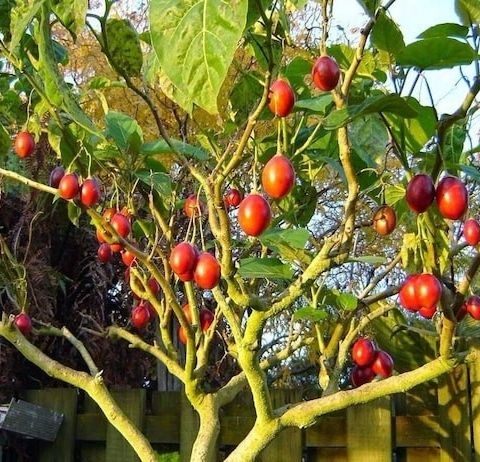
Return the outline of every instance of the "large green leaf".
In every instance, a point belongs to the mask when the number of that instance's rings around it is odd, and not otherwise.
[[[171,180],[169,175],[163,172],[151,172],[147,170],[141,170],[134,173],[142,182],[156,190],[163,198],[166,196],[170,196],[172,192],[172,185]]]
[[[249,278],[287,279],[291,279],[293,275],[293,272],[289,265],[284,264],[278,258],[256,258],[252,257],[240,260],[240,267],[238,272],[242,277]]]
[[[324,127],[330,130],[337,129],[349,123],[356,118],[365,115],[379,112],[396,114],[404,118],[412,118],[416,116],[418,112],[409,105],[405,99],[396,94],[377,94],[366,99],[362,104],[349,106],[346,108],[338,110],[332,112],[326,117]]]
[[[441,23],[433,26],[427,29],[417,37],[425,39],[427,38],[442,37],[466,37],[469,31],[468,27],[454,23]]]
[[[230,95],[230,102],[235,122],[240,125],[247,119],[251,109],[255,103],[261,96],[263,92],[263,87],[253,73],[249,72],[242,75],[239,80],[235,85]]]
[[[119,113],[114,111],[110,111],[105,115],[106,129],[106,136],[113,139],[121,151],[139,152],[143,142],[143,134],[141,129],[137,122],[126,114]]]
[[[22,37],[31,21],[39,11],[45,0],[17,0],[14,7],[11,10],[11,15],[10,26],[11,32],[10,51],[14,52],[19,44]]]
[[[397,56],[397,63],[407,67],[416,67],[425,70],[431,70],[456,67],[454,66],[469,64],[474,60],[477,55],[474,49],[467,43],[448,37],[433,37],[414,42],[405,47]]]
[[[106,33],[108,49],[112,60],[116,67],[123,70],[128,76],[140,76],[143,62],[143,56],[140,44],[140,40],[136,31],[128,20],[116,19],[109,19],[106,25]]]
[[[480,23],[480,2],[477,0],[455,0],[455,9],[458,15],[464,24],[468,26],[471,24],[476,24]]]
[[[311,256],[304,248],[310,236],[308,230],[302,228],[292,229],[282,229],[274,228],[266,231],[259,238],[262,244],[269,248],[274,250],[285,260],[291,262],[301,262],[308,265],[313,260]]]
[[[353,147],[357,153],[367,165],[368,167],[377,168],[380,164],[385,154],[385,149],[388,142],[388,135],[386,127],[378,115],[375,114],[364,117],[356,118],[349,126],[350,139]]]
[[[71,32],[74,37],[79,33],[84,26],[88,5],[88,0],[49,0],[50,6],[53,12],[64,26]]]
[[[381,3],[381,0],[357,0],[357,1],[367,13],[371,15],[371,14],[375,12],[378,7]]]
[[[189,96],[194,103],[211,113],[218,113],[217,98],[245,26],[248,7],[248,0],[187,0],[180,2],[176,0],[152,0],[150,4],[150,28],[152,39],[152,44],[159,59],[160,65],[175,87]]]
[[[200,148],[178,140],[170,139],[173,146],[177,151],[187,157],[195,158],[199,160],[207,160],[209,156],[207,152]],[[146,143],[142,146],[141,151],[142,154],[148,156],[168,153],[172,153],[172,148],[167,144],[165,140],[161,139],[152,142]]]
[[[308,307],[303,307],[295,311],[293,317],[296,320],[303,320],[315,322],[322,322],[328,318],[328,314],[325,310],[320,308],[316,308],[312,306],[306,306]]]
[[[395,56],[405,47],[403,35],[396,23],[390,18],[387,15],[384,11],[381,11],[375,24],[372,33],[372,42],[375,47],[381,50],[383,50]]]
[[[300,109],[305,109],[314,112],[324,114],[328,107],[333,103],[332,94],[328,93],[314,98],[305,99],[296,101],[295,108]]]

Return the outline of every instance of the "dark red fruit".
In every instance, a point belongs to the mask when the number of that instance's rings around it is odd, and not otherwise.
[[[406,191],[406,200],[411,210],[417,213],[422,213],[426,211],[432,203],[435,197],[435,188],[431,177],[424,174],[417,174],[408,183]]]
[[[376,355],[374,361],[371,366],[373,373],[382,377],[387,378],[391,376],[393,371],[394,363],[392,357],[388,353],[383,351],[379,351]]]
[[[441,214],[447,219],[456,220],[460,219],[465,213],[468,207],[468,194],[464,183],[459,179],[452,176],[445,176],[439,183],[436,190],[436,196],[437,206]]]
[[[79,185],[78,178],[76,174],[71,173],[64,175],[60,181],[58,188],[59,194],[63,199],[68,200],[74,199],[78,195],[80,187]]]
[[[125,250],[121,252],[121,254],[122,262],[128,267],[132,265],[136,258],[136,257],[134,254],[127,250]]]
[[[102,243],[99,247],[97,252],[98,258],[102,263],[106,263],[110,261],[112,254],[112,252],[109,244],[106,243]]]
[[[100,200],[101,196],[100,187],[98,181],[94,178],[87,178],[81,186],[80,197],[82,204],[88,207],[91,207],[97,204]]]
[[[373,228],[379,235],[384,236],[389,235],[395,229],[396,223],[396,214],[393,208],[387,205],[385,205],[378,208],[374,215],[373,220]]]
[[[463,235],[467,243],[472,246],[477,246],[480,241],[480,225],[477,220],[473,219],[469,219],[465,221],[463,229]]]
[[[294,185],[295,181],[295,171],[289,159],[285,156],[281,154],[276,154],[266,164],[262,172],[262,185],[265,192],[271,197],[275,199],[280,199],[286,196],[290,192]]]
[[[408,310],[412,311],[416,311],[421,308],[421,306],[418,301],[416,293],[416,281],[419,275],[409,275],[405,280],[399,292],[399,301],[402,306]]]
[[[24,336],[26,336],[30,333],[32,329],[32,325],[31,318],[25,313],[21,313],[17,315],[16,314],[14,321],[14,322],[16,326]]]
[[[330,91],[334,89],[337,85],[339,80],[340,74],[340,70],[338,65],[334,59],[328,56],[322,56],[317,59],[312,68],[312,78],[314,83],[316,87],[323,91]]]
[[[65,175],[65,171],[63,167],[61,166],[57,166],[51,171],[49,181],[50,186],[57,189],[59,186],[61,180],[64,176]]]
[[[459,309],[456,314],[456,318],[458,322],[462,321],[468,313],[466,304],[464,303]]]
[[[376,352],[376,347],[373,341],[369,339],[365,338],[359,338],[354,344],[352,350],[352,358],[355,363],[359,366],[368,366],[374,361]]]
[[[224,197],[224,201],[226,206],[229,207],[236,207],[240,204],[242,199],[242,195],[238,189],[232,188],[230,189],[229,189]]]
[[[204,214],[204,205],[201,200],[198,199],[196,195],[192,194],[185,200],[184,207],[184,212],[186,216],[190,218],[197,217]]]
[[[271,112],[280,117],[284,117],[288,116],[291,112],[293,108],[295,101],[295,96],[294,92],[289,83],[284,80],[278,79],[270,86],[269,101],[268,106]]]
[[[119,236],[125,238],[129,235],[131,231],[131,227],[130,222],[123,214],[119,213],[115,213],[109,222]]]
[[[139,329],[143,329],[149,322],[151,318],[149,310],[144,304],[140,303],[132,310],[131,317],[132,324],[135,328]]]
[[[468,298],[466,302],[466,307],[467,311],[473,319],[478,320],[480,320],[480,297],[476,295],[473,295]]]
[[[427,319],[431,319],[435,314],[437,310],[437,306],[433,306],[429,308],[425,307],[423,307],[418,310],[418,313],[423,317]]]
[[[148,281],[148,285],[154,296],[158,295],[160,288],[159,284],[156,279],[152,277]]]
[[[267,201],[260,194],[250,194],[241,202],[238,213],[238,217],[239,225],[246,234],[252,236],[258,236],[263,233],[270,223],[271,219],[271,210]]]
[[[35,142],[33,136],[28,132],[20,132],[16,137],[14,145],[14,150],[18,157],[25,158],[29,156],[34,152],[35,148]]]
[[[375,375],[373,371],[370,366],[365,367],[355,366],[351,373],[351,382],[354,387],[358,387],[362,385],[370,382],[374,379]]]
[[[207,252],[203,252],[199,255],[194,272],[194,279],[197,285],[204,289],[212,289],[219,283],[220,279],[220,272],[221,274],[220,266],[217,260],[214,256]]]
[[[174,273],[181,275],[193,272],[198,259],[194,246],[187,242],[182,242],[173,248],[169,259],[170,265]]]
[[[202,309],[199,314],[200,320],[201,331],[206,332],[213,322],[214,318],[214,316],[212,312],[206,309]]]
[[[436,277],[431,274],[426,273],[418,275],[418,276],[415,282],[415,293],[417,302],[420,307],[429,308],[437,305],[440,299],[442,292],[442,286]]]

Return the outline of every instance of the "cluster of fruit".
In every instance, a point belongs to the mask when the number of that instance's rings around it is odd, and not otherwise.
[[[199,318],[201,331],[204,333],[208,330],[212,323],[213,323],[214,317],[213,313],[209,309],[202,308],[199,312]],[[193,320],[191,309],[189,304],[187,302],[182,308],[186,318],[189,323],[192,324]],[[187,336],[184,328],[181,325],[178,330],[178,337],[181,342],[185,345],[187,342]]]
[[[394,365],[393,359],[387,352],[377,349],[376,344],[371,340],[367,338],[359,338],[354,344],[352,350],[351,355],[355,365],[351,372],[351,382],[354,387],[358,387],[373,380],[377,376],[387,378],[391,376],[393,371]]]
[[[436,277],[428,273],[410,275],[406,278],[399,292],[399,301],[402,306],[409,311],[417,312],[426,319],[431,319],[434,315],[437,309],[437,305],[440,300],[442,292],[442,285]]]

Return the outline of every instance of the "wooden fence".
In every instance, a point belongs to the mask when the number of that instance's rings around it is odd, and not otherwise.
[[[409,461],[414,462],[480,461],[480,364],[468,368],[464,366],[457,368],[451,375],[441,378],[438,383],[425,384],[407,393],[384,398],[369,404],[353,407],[345,411],[323,417],[318,424],[305,430],[287,429],[261,454],[260,462],[340,461],[359,462]],[[33,442],[37,462],[132,462],[137,460],[129,446],[105,419],[94,402],[75,389],[45,389],[26,392],[23,398],[65,414],[65,420],[54,444]],[[179,392],[150,392],[138,390],[113,391],[115,398],[127,414],[145,433],[159,453],[182,453],[181,460],[185,460],[194,431],[187,432],[180,443],[180,429],[182,422],[196,422],[193,411],[186,407]],[[241,441],[253,424],[251,400],[247,395],[243,395],[224,409],[221,418],[222,426],[219,449],[219,460]],[[275,405],[282,405],[292,399],[299,400],[298,391],[280,390],[273,393]],[[180,460],[177,455],[159,459],[169,461]]]

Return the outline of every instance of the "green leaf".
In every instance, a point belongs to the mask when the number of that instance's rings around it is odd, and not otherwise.
[[[328,313],[323,309],[316,308],[312,306],[306,306],[308,307],[303,307],[295,311],[293,317],[294,320],[302,320],[316,322],[321,322],[328,318]]]
[[[0,158],[4,158],[6,156],[10,149],[11,145],[11,140],[9,134],[5,128],[1,123],[0,125]]]
[[[475,50],[467,43],[446,37],[434,37],[414,42],[408,45],[401,51],[397,57],[397,63],[407,67],[416,67],[423,70],[430,70],[450,68],[460,65],[470,64],[477,56]]]
[[[480,4],[478,0],[455,0],[455,10],[458,15],[462,21],[466,26],[470,26],[470,24],[476,24],[480,23]]]
[[[141,170],[134,173],[142,182],[154,189],[164,198],[164,196],[170,196],[172,192],[172,185],[170,177],[168,174],[161,172],[153,172],[146,170]]]
[[[385,191],[385,200],[386,204],[392,206],[394,205],[405,197],[405,192],[406,194],[405,188],[400,184],[394,184],[396,185],[391,185],[386,188]]]
[[[72,223],[73,224],[77,227],[79,227],[79,221],[81,214],[81,208],[77,206],[74,202],[70,201],[69,201],[67,205],[68,218],[69,218]]]
[[[195,158],[199,160],[207,160],[209,156],[207,152],[200,148],[178,140],[172,139],[171,138],[171,142],[175,149],[186,157]],[[168,153],[172,153],[172,150],[165,140],[162,139],[147,143],[145,143],[141,148],[141,154],[148,156],[161,154]]]
[[[325,118],[324,128],[330,130],[337,129],[349,123],[356,118],[362,116],[378,112],[396,114],[402,116],[402,118],[413,118],[418,114],[408,103],[405,99],[396,94],[378,94],[373,96],[368,97],[362,104],[349,106],[343,109],[333,111]]]
[[[27,28],[42,6],[45,0],[17,0],[11,11],[10,29],[12,38],[11,39],[9,48],[11,52],[15,52],[15,50],[18,46],[23,35]]]
[[[308,230],[302,228],[294,229],[285,229],[273,228],[264,232],[259,238],[263,245],[267,246],[274,245],[280,241],[282,241],[296,249],[303,249],[310,238],[310,234]]]
[[[357,1],[368,14],[370,15],[375,12],[378,7],[381,3],[381,0],[357,0]]]
[[[356,257],[352,257],[347,260],[350,262],[354,262],[370,264],[375,265],[380,264],[378,265],[383,264],[386,262],[386,258],[381,256],[360,256]]]
[[[425,39],[427,38],[444,37],[466,37],[469,31],[468,27],[464,26],[454,23],[444,23],[435,25],[427,29],[417,37]]]
[[[395,22],[382,10],[379,15],[372,32],[372,42],[375,47],[379,49],[387,52],[396,57],[398,54],[405,46],[403,35]]]
[[[240,260],[240,266],[238,272],[243,278],[257,278],[280,279],[291,279],[293,275],[293,272],[289,265],[284,264],[278,258],[259,258],[251,257]]]
[[[15,0],[0,0],[0,31],[4,36],[7,43],[10,39],[10,28],[11,14],[11,10],[15,4]]]
[[[295,106],[296,109],[306,109],[313,112],[324,114],[329,106],[333,103],[332,95],[328,93],[329,94],[322,95],[314,98],[301,100],[296,101]]]
[[[312,66],[312,62],[301,57],[297,56],[288,63],[282,74],[290,83],[298,97],[305,98],[310,97],[310,90],[308,86],[305,82],[305,76],[311,73]]]
[[[106,26],[106,32],[108,49],[115,67],[120,69],[130,76],[140,76],[143,63],[143,56],[140,44],[140,40],[136,31],[128,20],[116,19],[108,19]]]
[[[368,167],[377,168],[381,163],[385,154],[385,149],[388,142],[388,133],[386,128],[379,116],[375,114],[362,118],[356,118],[349,126],[350,139],[353,147],[356,152],[366,164]]]
[[[176,88],[188,95],[191,101],[212,114],[218,112],[217,99],[222,85],[245,27],[249,0],[232,0],[228,2],[220,0],[187,0],[180,2],[176,0],[152,0],[150,4],[150,28],[153,46],[158,57],[161,67]]]
[[[77,35],[85,25],[85,21],[88,5],[88,0],[49,0],[50,6],[53,12],[64,26],[68,30],[71,32],[73,37],[76,37]]]
[[[115,142],[120,150],[126,152],[139,152],[143,142],[143,134],[141,129],[137,122],[128,115],[113,111],[109,111],[105,116],[106,126],[106,136],[112,138]]]
[[[119,81],[114,81],[104,76],[98,76],[93,78],[89,81],[88,86],[91,89],[96,89],[98,90],[108,88],[125,88],[126,86],[127,85],[123,82]]]
[[[461,164],[463,165],[459,165],[460,170],[468,176],[475,180],[480,182],[480,172],[478,168],[470,165],[465,165]]]
[[[261,96],[263,92],[263,87],[255,76],[250,72],[242,75],[239,80],[235,85],[230,94],[230,103],[234,118],[237,124],[242,124],[247,119],[251,109],[255,103]]]
[[[351,311],[357,308],[358,304],[358,298],[352,294],[347,292],[340,292],[335,289],[331,291],[336,295],[336,306],[342,310]]]

